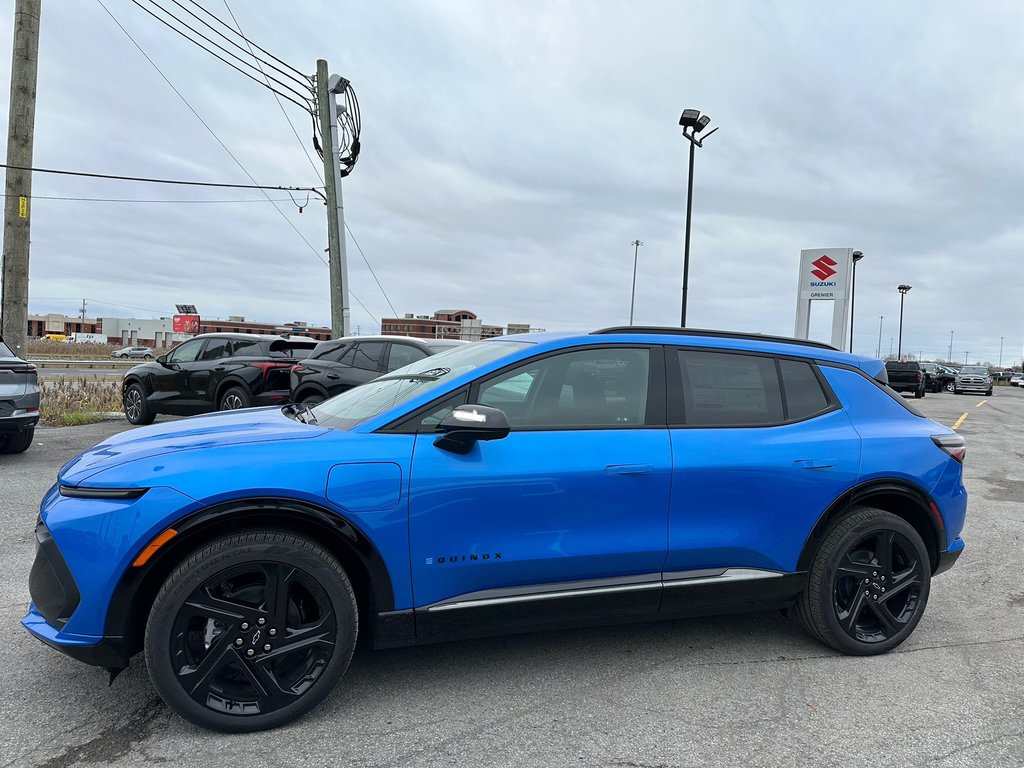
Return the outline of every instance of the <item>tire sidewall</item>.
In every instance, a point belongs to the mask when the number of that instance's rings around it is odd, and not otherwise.
[[[319,704],[329,695],[349,665],[358,635],[358,616],[353,590],[345,572],[334,558],[310,542],[285,534],[262,532],[218,540],[185,560],[168,578],[151,608],[145,631],[145,660],[154,687],[171,708],[196,725],[218,731],[235,733],[257,731],[278,727],[300,717]],[[316,684],[292,705],[263,715],[234,716],[216,712],[196,702],[179,683],[171,659],[171,632],[178,613],[187,597],[203,583],[226,569],[253,561],[282,563],[298,567],[323,587],[335,613],[338,632],[332,657]]]
[[[126,421],[134,425],[149,425],[155,418],[155,414],[150,410],[146,401],[146,395],[145,390],[142,385],[137,382],[134,382],[125,389],[122,405],[124,409]],[[127,404],[127,399],[132,391],[137,391],[140,398],[140,414],[138,418],[132,419],[129,415]]]
[[[872,518],[849,527],[832,551],[827,554],[819,550],[811,567],[822,569],[827,577],[822,581],[826,594],[820,596],[818,616],[814,618],[825,626],[831,639],[830,644],[845,653],[852,655],[872,655],[884,653],[898,646],[911,635],[924,614],[929,597],[931,568],[928,552],[916,529],[904,520],[888,512],[861,507],[860,512],[869,511],[876,513]],[[924,564],[925,577],[920,590],[919,605],[915,614],[899,633],[884,641],[876,643],[863,643],[849,636],[840,625],[834,602],[834,594],[838,563],[855,543],[869,534],[881,530],[890,530],[902,535],[914,546],[916,555]]]
[[[237,385],[232,385],[221,394],[218,405],[218,409],[222,411],[227,410],[239,410],[243,408],[251,407],[252,403],[252,399],[249,392]],[[243,404],[237,409],[228,409],[224,402],[233,394],[237,395]]]

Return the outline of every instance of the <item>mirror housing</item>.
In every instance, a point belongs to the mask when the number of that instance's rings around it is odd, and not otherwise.
[[[161,355],[156,358],[155,362],[156,362],[163,366],[167,367],[167,355]]]
[[[434,445],[443,450],[462,455],[469,453],[475,443],[480,440],[496,440],[506,438],[511,430],[506,414],[500,409],[479,405],[459,405],[437,427],[443,433],[434,441]]]

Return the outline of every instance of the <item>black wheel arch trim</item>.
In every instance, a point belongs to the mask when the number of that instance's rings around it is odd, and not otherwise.
[[[922,537],[929,552],[931,569],[934,573],[939,564],[941,554],[945,551],[945,526],[938,508],[931,496],[923,489],[909,481],[895,478],[882,478],[864,482],[848,490],[835,500],[818,519],[804,543],[797,565],[798,572],[808,570],[817,548],[817,544],[821,541],[828,526],[838,517],[874,496],[885,495],[895,495],[912,504],[917,522],[923,519],[928,521]],[[923,527],[915,524],[915,520],[907,521],[916,528]]]
[[[294,402],[300,402],[306,396],[313,394],[323,397],[325,399],[329,399],[331,396],[325,387],[318,383],[313,381],[303,382],[297,388],[296,396],[293,399]]]
[[[252,386],[242,378],[236,374],[233,373],[216,382],[215,392],[212,403],[215,408],[219,407],[222,399],[228,390],[235,387],[243,389],[247,392],[250,398],[255,397]]]
[[[310,503],[287,498],[259,497],[222,503],[192,513],[168,526],[178,532],[142,567],[129,566],[121,576],[108,605],[104,635],[109,638],[120,638],[126,667],[128,658],[141,650],[147,612],[161,585],[176,565],[198,548],[217,537],[244,530],[264,528],[291,531],[313,537],[341,560],[347,571],[353,571],[353,561],[364,573],[349,573],[363,609],[369,600],[371,616],[394,611],[394,598],[391,577],[382,558],[367,536],[341,514]],[[133,559],[149,544],[149,540],[138,543]]]

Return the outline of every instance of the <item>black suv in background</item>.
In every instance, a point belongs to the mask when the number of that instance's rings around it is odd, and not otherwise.
[[[126,419],[133,424],[150,424],[157,414],[192,415],[206,412],[287,403],[289,398],[289,371],[294,364],[311,353],[317,343],[309,338],[232,333],[201,334],[182,343],[166,354],[128,370],[123,378],[122,395]]]
[[[910,362],[887,361],[885,365],[889,386],[897,392],[913,392],[915,398],[921,398],[925,396],[926,387],[925,374],[920,364],[916,361]]]
[[[925,375],[926,390],[936,393],[944,390],[953,393],[955,384],[956,374],[943,366],[933,363],[921,363],[921,368]]]
[[[21,359],[8,347],[0,336],[0,454],[22,453],[31,445],[34,435],[35,427],[40,417],[40,393],[36,366]]]
[[[291,398],[293,402],[314,405],[328,398],[433,354],[468,342],[450,339],[422,339],[400,336],[361,336],[342,338],[321,342],[307,359],[292,367],[290,377]]]

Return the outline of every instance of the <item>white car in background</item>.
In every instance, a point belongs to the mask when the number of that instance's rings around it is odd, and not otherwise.
[[[1024,374],[1018,374],[1014,373],[1011,377],[1009,381],[1009,386],[1024,387]]]

